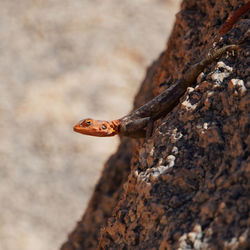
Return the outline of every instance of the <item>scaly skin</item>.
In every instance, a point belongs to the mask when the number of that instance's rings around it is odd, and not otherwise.
[[[198,76],[205,68],[208,65],[214,61],[227,51],[239,49],[241,47],[237,45],[228,45],[210,53],[210,49],[202,56],[198,63],[192,65],[182,78],[172,85],[167,89],[147,103],[129,114],[119,119],[111,121],[99,120],[95,120],[90,118],[82,120],[74,126],[74,131],[82,134],[101,137],[106,137],[113,136],[118,134],[137,138],[138,137],[143,137],[151,135],[154,121],[170,112],[178,103],[180,98],[185,92],[188,87],[194,84]],[[212,42],[217,42],[221,36],[227,33],[244,13],[250,10],[250,1],[235,11],[229,16],[217,35]]]
[[[75,132],[82,133],[82,134],[94,136],[103,137],[113,136],[119,133],[119,128],[120,124],[119,120],[108,121],[100,120],[96,120],[89,118],[88,118],[78,122],[73,128]]]
[[[180,98],[185,92],[188,87],[193,85],[196,79],[205,67],[217,58],[227,51],[231,50],[235,50],[240,47],[236,45],[227,45],[217,50],[212,54],[206,55],[204,59],[190,67],[190,69],[185,73],[183,77],[174,84],[157,96],[150,101],[129,114],[119,119],[111,121],[100,120],[96,120],[89,118],[79,121],[74,127],[74,131],[82,134],[101,137],[106,137],[113,136],[117,134],[133,137],[145,137],[146,135],[150,136],[152,132],[152,122],[158,119],[164,115],[168,113],[175,107],[178,102]]]

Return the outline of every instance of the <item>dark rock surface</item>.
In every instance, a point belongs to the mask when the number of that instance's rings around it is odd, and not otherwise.
[[[138,140],[123,138],[116,154],[112,156],[106,164],[101,178],[97,186],[84,216],[61,249],[96,249],[98,244],[98,249],[246,249],[250,246],[249,235],[249,181],[250,177],[249,158],[249,58],[249,50],[245,48],[237,52],[224,55],[202,73],[193,88],[189,88],[177,107],[170,113],[155,123],[155,130],[152,138]],[[193,63],[209,44],[227,17],[231,12],[247,1],[235,1],[189,0],[183,2],[172,34],[169,40],[167,49],[149,69],[145,80],[135,100],[135,107],[138,107],[170,85],[174,80],[178,79],[187,68],[186,63]],[[228,34],[226,34],[217,46],[236,42],[249,36],[249,24],[248,15],[244,15]]]
[[[2,0],[0,11],[0,39],[1,43],[0,72],[0,203],[0,250],[40,250],[59,249],[87,207],[106,160],[116,151],[119,144],[119,137],[107,138],[106,139],[82,136],[73,132],[72,127],[79,120],[86,117],[114,119],[128,112],[132,107],[132,101],[141,81],[145,75],[145,68],[163,49],[165,42],[171,31],[180,0],[142,0],[125,0],[121,1],[113,0],[104,1],[96,0],[24,0]]]

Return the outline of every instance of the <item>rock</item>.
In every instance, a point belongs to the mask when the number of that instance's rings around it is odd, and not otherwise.
[[[61,249],[178,249],[246,249],[250,246],[249,235],[249,181],[250,176],[249,163],[249,94],[247,80],[249,73],[247,62],[248,50],[245,48],[237,52],[225,54],[216,62],[207,67],[194,88],[188,90],[173,111],[155,123],[155,129],[152,138],[138,140],[121,137],[121,144],[116,154],[112,156],[106,164],[101,178],[97,186],[84,216]],[[184,0],[166,50],[148,70],[145,80],[135,100],[135,107],[138,107],[166,88],[174,81],[178,79],[188,67],[207,47],[229,14],[247,1]],[[250,22],[242,17],[229,33],[220,40],[219,45],[234,43],[246,37]]]

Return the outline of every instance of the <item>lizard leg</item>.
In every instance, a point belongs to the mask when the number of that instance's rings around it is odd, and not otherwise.
[[[146,130],[146,138],[148,138],[152,136],[154,125],[154,120],[151,118],[150,118],[147,125]]]
[[[120,133],[123,135],[136,138],[141,137],[146,137],[147,133],[147,128],[145,131],[145,127],[146,129],[149,123],[150,125],[152,118],[148,117],[143,117],[145,118],[139,118],[128,121],[123,121],[120,127]],[[151,132],[152,134],[152,130],[151,128]],[[150,134],[150,131],[149,132]]]

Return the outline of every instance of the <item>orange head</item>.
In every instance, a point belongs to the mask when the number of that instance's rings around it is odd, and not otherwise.
[[[119,122],[116,120],[110,122],[101,120],[94,120],[90,118],[79,121],[74,127],[74,131],[82,134],[94,136],[103,137],[113,136],[117,134],[118,134],[118,130]]]

